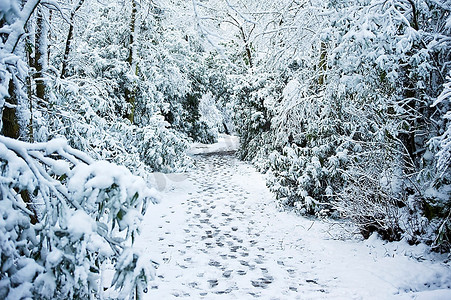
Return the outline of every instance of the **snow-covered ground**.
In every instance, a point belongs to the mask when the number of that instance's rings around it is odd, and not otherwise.
[[[192,144],[191,149],[187,153],[193,155],[204,154],[211,154],[224,152],[237,151],[239,144],[239,138],[236,136],[232,136],[228,135],[220,134],[217,143],[209,145],[210,144],[194,143]]]
[[[451,268],[445,257],[427,253],[423,246],[412,247],[403,242],[386,243],[374,236],[364,241],[349,234],[345,224],[336,225],[304,218],[291,212],[281,211],[276,207],[273,197],[266,187],[264,177],[251,166],[238,160],[231,153],[222,154],[217,152],[234,150],[237,144],[236,138],[222,137],[219,144],[211,146],[196,144],[190,153],[209,153],[209,155],[198,155],[194,157],[195,168],[185,174],[173,175],[178,180],[170,180],[170,175],[162,193],[161,203],[149,208],[137,246],[142,249],[160,264],[157,274],[146,295],[147,299],[169,299],[183,297],[191,299],[252,299],[258,297],[265,299],[451,299]]]

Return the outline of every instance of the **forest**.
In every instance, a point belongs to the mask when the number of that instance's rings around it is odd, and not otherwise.
[[[106,264],[114,264],[115,273],[112,283],[123,299],[130,297],[140,298],[149,281],[155,278],[155,263],[133,247],[144,214],[160,201],[164,202],[149,179],[153,172],[183,172],[193,166],[187,151],[192,143],[212,144],[223,134],[237,135],[240,141],[237,157],[253,164],[267,179],[266,183],[279,207],[310,218],[352,221],[365,239],[375,233],[389,242],[405,240],[412,245],[425,244],[431,252],[451,253],[451,2],[447,0],[285,0],[275,1],[229,0],[0,0],[0,271],[0,299],[96,299],[100,269]]]

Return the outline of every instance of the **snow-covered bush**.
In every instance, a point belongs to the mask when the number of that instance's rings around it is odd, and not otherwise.
[[[444,85],[444,89],[433,105],[441,107],[443,126],[442,124],[443,131],[442,135],[431,139],[429,142],[430,147],[436,151],[436,165],[437,171],[436,176],[431,184],[431,187],[426,191],[426,195],[434,199],[426,208],[429,218],[435,218],[435,225],[437,229],[437,235],[433,245],[438,248],[447,249],[451,248],[451,159],[451,72],[447,79],[447,81]],[[451,31],[451,23],[449,27]]]
[[[93,105],[107,110],[106,114],[99,114],[109,122],[112,118],[116,123],[122,119],[129,119],[133,114],[133,124],[143,128],[154,127],[155,119],[162,115],[169,124],[171,128],[178,132],[179,140],[191,139],[204,142],[214,142],[215,135],[206,122],[200,119],[199,106],[200,100],[205,92],[206,80],[202,44],[197,36],[176,27],[168,19],[173,12],[169,9],[164,11],[154,2],[143,3],[137,10],[132,44],[129,43],[131,33],[130,22],[130,15],[133,11],[129,5],[124,8],[115,1],[111,1],[108,5],[91,4],[91,9],[97,17],[90,22],[86,22],[84,30],[80,30],[80,38],[76,39],[77,50],[72,52],[68,72],[71,76],[68,80],[87,85],[84,89],[95,95]],[[170,162],[169,157],[165,160],[170,163],[165,167],[169,171],[169,165],[174,165],[178,162]],[[147,14],[152,11],[152,18]],[[57,54],[54,63],[58,61]],[[174,148],[178,148],[179,142]]]
[[[279,12],[264,16],[252,45],[261,56],[252,75],[245,78],[250,82],[252,77],[261,79],[262,84],[256,84],[238,98],[236,125],[242,141],[241,156],[253,159],[256,152],[265,148],[261,163],[270,173],[268,184],[281,204],[293,206],[302,212],[313,213],[326,212],[350,218],[357,223],[366,237],[374,231],[391,240],[405,237],[411,242],[421,241],[433,244],[439,237],[447,245],[448,231],[450,186],[447,160],[448,100],[441,100],[434,106],[435,99],[444,99],[448,92],[441,93],[445,75],[449,72],[450,48],[449,5],[439,1],[396,1],[348,0],[344,1],[311,1],[303,6],[287,0],[272,4],[271,10]],[[276,89],[271,88],[273,82],[264,80],[271,71],[274,78],[280,78]],[[272,105],[264,102],[275,98]],[[266,96],[257,101],[259,93]]]
[[[146,127],[140,128],[137,129],[136,140],[136,147],[140,155],[140,159],[153,170],[158,170],[162,172],[170,172],[174,170],[180,170],[188,163],[185,159],[185,152],[188,147],[188,143],[180,137],[180,134],[173,129],[169,128],[169,124],[165,121],[164,121],[162,116],[155,116]]]
[[[315,86],[316,77],[311,77],[307,74],[298,73],[298,78],[290,80],[283,91],[280,103],[275,109],[272,126],[275,138],[273,142],[274,148],[269,160],[270,168],[269,186],[282,204],[296,207],[300,211],[315,213],[328,208],[329,199],[342,183],[338,171],[346,160],[346,153],[350,147],[345,144],[345,139],[337,132],[340,128],[343,132],[348,132],[349,129],[345,127],[345,115],[340,112],[340,108],[335,101],[329,101],[324,92],[316,92],[309,89],[309,85]]]
[[[217,139],[217,135],[215,129],[210,127],[206,120],[202,119],[202,115],[200,109],[200,104],[204,95],[208,94],[207,88],[207,76],[202,56],[201,48],[194,51],[186,51],[191,48],[190,43],[191,36],[182,49],[176,49],[178,55],[184,58],[182,61],[174,59],[170,61],[170,65],[177,70],[186,78],[187,84],[184,93],[169,93],[164,95],[168,102],[169,106],[165,113],[166,120],[178,131],[183,133],[195,141],[205,143],[212,143]],[[164,45],[170,50],[175,45]],[[167,80],[165,85],[172,85]]]
[[[0,297],[6,299],[36,298],[43,299],[85,299],[101,293],[104,288],[99,280],[104,263],[113,263],[117,271],[113,283],[115,289],[119,290],[123,298],[131,297],[135,292],[142,293],[146,286],[147,281],[153,279],[153,266],[150,260],[144,261],[142,255],[131,248],[148,201],[155,202],[154,193],[141,178],[133,176],[125,167],[120,167],[105,161],[94,161],[87,155],[70,147],[64,139],[55,139],[45,143],[30,144],[0,136],[0,198],[1,213],[0,224],[1,256]]]
[[[351,18],[344,14],[333,22],[339,31],[327,30],[326,41],[335,46],[330,56],[331,70],[328,75],[335,97],[344,97],[343,107],[348,111],[361,112],[354,115],[352,123],[359,124],[359,134],[365,136],[356,141],[363,151],[351,157],[349,166],[345,173],[348,179],[340,195],[338,208],[357,222],[364,233],[377,231],[388,239],[406,238],[411,242],[423,241],[430,243],[435,239],[434,232],[438,233],[437,217],[442,218],[442,212],[435,215],[429,212],[445,199],[449,199],[449,182],[439,173],[432,155],[427,146],[428,140],[439,134],[442,129],[439,110],[431,106],[440,92],[446,63],[449,59],[449,44],[443,43],[441,35],[437,30],[443,30],[445,19],[437,16],[449,13],[449,7],[431,3],[406,1],[381,3],[374,1],[360,7],[359,1],[350,1],[346,9],[354,12]],[[337,67],[340,73],[334,72]]]
[[[234,112],[233,119],[235,123],[237,133],[240,138],[240,147],[238,152],[241,158],[246,160],[253,161],[258,165],[261,162],[260,168],[265,169],[265,161],[272,146],[268,143],[271,141],[271,120],[274,107],[277,103],[281,92],[278,88],[279,81],[274,78],[271,74],[260,74],[256,77],[249,74],[244,74],[236,79],[236,83],[233,94]]]
[[[448,171],[451,165],[451,105],[450,101],[451,97],[451,72],[447,79],[449,80],[444,85],[445,88],[434,104],[434,106],[441,104],[444,106],[443,122],[447,125],[442,126],[446,129],[439,138],[439,150],[437,154],[437,167],[438,171],[444,173]]]
[[[126,166],[136,174],[144,175],[148,171],[172,171],[185,165],[186,161],[185,151],[188,139],[185,133],[177,132],[174,126],[161,120],[170,105],[166,101],[175,95],[181,96],[186,94],[189,81],[174,65],[174,54],[164,45],[159,46],[160,40],[165,38],[159,35],[161,12],[152,18],[144,18],[143,14],[154,8],[152,3],[147,3],[139,9],[136,16],[136,38],[133,45],[129,45],[130,29],[130,7],[126,7],[126,13],[114,0],[107,4],[85,2],[74,21],[76,25],[72,42],[72,49],[69,53],[63,78],[54,70],[46,70],[46,90],[45,101],[31,101],[31,124],[34,140],[42,142],[57,136],[65,136],[71,146],[87,153],[96,159],[102,159]],[[50,64],[60,65],[63,54],[61,45],[65,39],[66,32],[58,33],[51,36],[55,51],[50,51]],[[51,20],[54,28],[59,28],[63,16],[57,15]],[[130,50],[133,55],[132,67],[129,60]],[[180,110],[173,113],[178,116]]]
[[[43,115],[38,112],[34,112],[34,137],[36,141],[45,141],[56,136],[63,136],[67,137],[69,144],[97,159],[107,160],[114,163],[126,166],[137,174],[144,175],[144,168],[148,171],[163,171],[167,172],[181,168],[187,164],[185,152],[187,145],[185,136],[177,132],[157,113],[146,115],[146,120],[139,125],[131,124],[115,109],[116,105],[110,101],[111,97],[105,99],[102,95],[113,93],[104,81],[99,82],[89,78],[72,78],[68,80],[55,78],[53,82],[49,81],[49,90],[53,91],[50,100],[54,109]]]
[[[211,131],[211,135],[212,135],[217,139],[219,132],[223,132],[224,128],[224,119],[223,115],[219,109],[213,96],[209,91],[208,93],[204,94],[200,100],[199,105],[200,121],[205,123]]]

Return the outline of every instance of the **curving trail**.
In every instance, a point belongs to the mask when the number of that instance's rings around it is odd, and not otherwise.
[[[412,250],[411,257],[419,250],[403,244],[387,245],[375,238],[364,242],[357,239],[342,241],[338,239],[345,233],[342,228],[303,218],[292,213],[278,210],[272,197],[265,185],[264,178],[250,166],[237,160],[232,154],[199,155],[195,157],[195,168],[185,175],[166,178],[166,190],[159,205],[149,208],[138,245],[154,259],[160,262],[156,280],[151,283],[146,299],[175,299],[179,298],[200,299],[365,299],[409,299],[414,296],[419,296],[427,283],[431,289],[441,289],[441,293],[450,292],[445,288],[451,281],[449,266],[438,263],[422,263],[403,255]]]

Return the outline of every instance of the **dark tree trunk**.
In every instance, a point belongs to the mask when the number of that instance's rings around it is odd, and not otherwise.
[[[326,44],[322,41],[321,40],[320,53],[319,72],[318,84],[321,85],[323,85],[325,80],[325,75],[327,68],[327,53]]]
[[[2,120],[3,125],[2,130],[3,135],[11,138],[18,139],[19,137],[20,129],[17,115],[16,114],[16,107],[6,107],[6,105],[3,109]],[[6,100],[7,103],[13,105],[11,106],[16,106],[18,103],[15,91],[14,81],[10,79],[8,93],[9,91],[9,96]]]
[[[45,44],[46,34],[44,29],[45,23],[45,18],[43,13],[42,8],[38,9],[37,10],[36,27],[35,46],[35,57],[34,61],[35,73],[34,75],[36,87],[36,96],[42,103],[45,98],[45,83],[43,79],[43,68],[46,58],[47,49],[43,49]]]
[[[70,19],[70,23],[68,35],[66,40],[64,56],[63,57],[62,67],[61,74],[61,78],[65,78],[67,74],[67,67],[71,45],[73,39],[74,27],[74,20],[77,12],[81,7],[85,0],[79,0],[79,1],[72,12],[71,11]]]
[[[134,47],[134,36],[136,28],[136,24],[137,8],[135,0],[131,0],[132,2],[132,9],[130,25],[129,48],[129,53],[127,59],[127,61],[130,67],[131,72],[137,75],[137,67],[133,66],[133,62],[134,58],[133,59]],[[125,116],[133,125],[134,121],[136,98],[136,92],[133,86],[129,88],[126,88],[125,93],[126,102],[130,104],[130,112]]]
[[[244,29],[243,27],[239,27],[244,44],[247,60],[250,68],[253,68],[253,63],[252,54],[248,39],[245,34]]]

